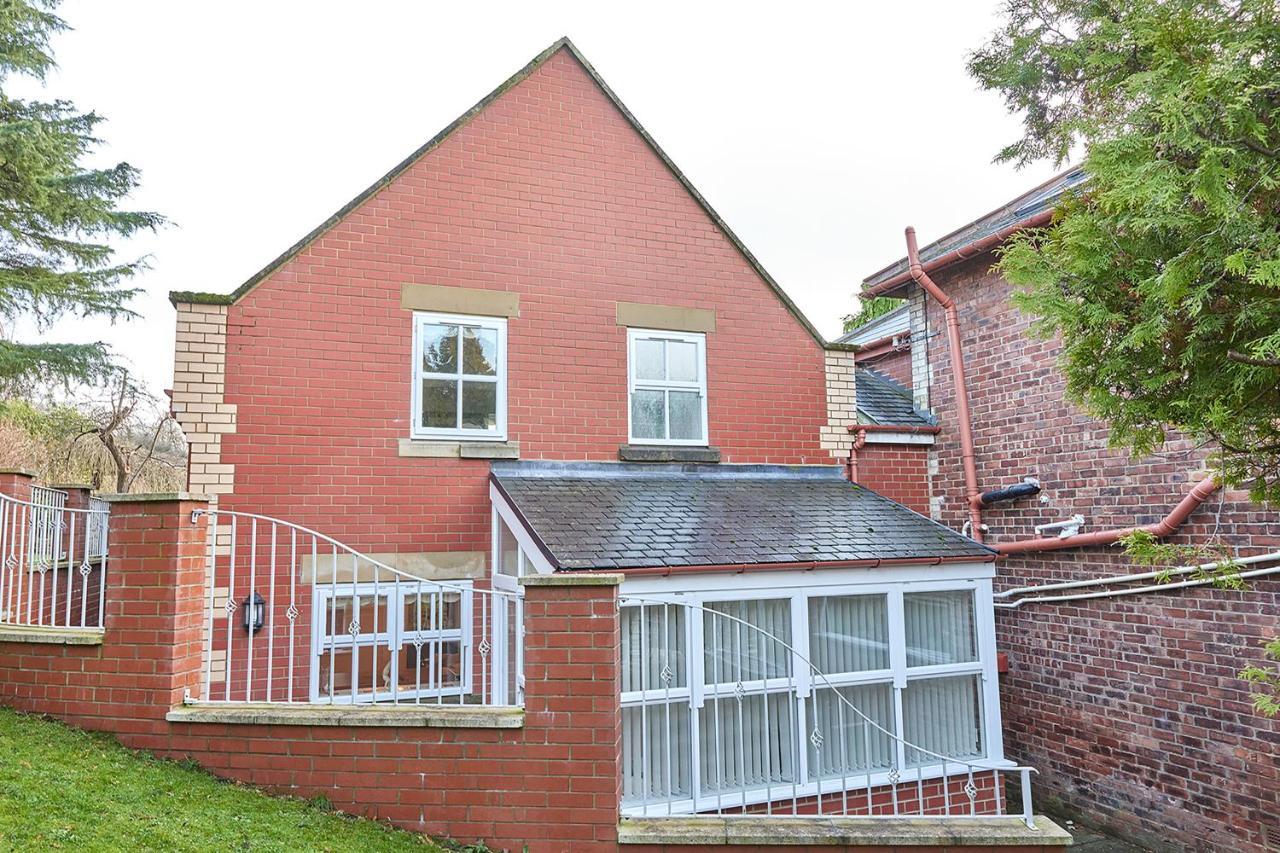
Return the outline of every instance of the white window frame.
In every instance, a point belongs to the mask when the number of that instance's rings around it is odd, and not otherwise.
[[[678,592],[644,583],[634,590],[624,587],[622,594],[643,596],[645,605],[667,600],[677,605],[760,599],[790,599],[793,662],[792,721],[800,733],[809,732],[813,692],[816,688],[892,684],[893,698],[895,762],[904,781],[943,777],[945,768],[941,762],[921,766],[908,764],[903,743],[903,692],[912,681],[949,676],[977,677],[980,703],[979,729],[984,755],[967,762],[988,769],[1014,766],[1004,758],[995,647],[995,629],[990,578],[963,578],[923,581],[905,577],[901,580],[850,584],[814,584],[801,589],[762,578],[745,576],[745,588],[721,588],[711,579],[698,579]],[[818,678],[816,686],[804,661],[810,660],[808,599],[846,595],[880,595],[886,597],[890,659],[888,668]],[[794,760],[796,783],[780,782],[740,797],[736,791],[718,796],[701,790],[698,775],[701,764],[698,710],[715,698],[715,690],[704,683],[703,612],[695,607],[686,611],[689,687],[670,691],[671,700],[688,698],[692,783],[696,798],[670,803],[672,813],[687,813],[840,791],[843,781],[838,777],[810,781],[808,740],[801,736]],[[904,593],[967,590],[973,595],[976,661],[962,663],[907,667],[905,646]],[[660,690],[623,692],[621,706],[660,708]],[[850,789],[891,784],[887,771],[849,776]],[[653,800],[625,804],[622,812],[642,814],[656,805]],[[741,685],[749,693],[765,692],[762,681]],[[641,606],[624,598],[622,607]],[[951,761],[951,772],[954,776],[959,765]],[[722,692],[721,701],[734,701]]]
[[[709,441],[706,354],[706,335],[702,333],[686,333],[648,329],[628,328],[628,393],[627,397],[628,443],[642,445],[709,446]],[[699,393],[701,404],[702,437],[698,439],[640,438],[635,437],[632,415],[632,397],[637,390],[668,391],[695,391]],[[697,346],[697,358],[698,377],[696,382],[637,379],[635,373],[636,362],[635,349],[637,340],[656,340],[691,343]],[[664,401],[664,433],[670,436],[670,405],[668,396]]]
[[[421,312],[415,312],[413,322],[413,360],[410,423],[410,438],[496,441],[506,441],[507,434],[507,319],[503,318]],[[454,325],[491,330],[497,333],[497,371],[495,377],[477,376],[463,373],[463,354],[459,347],[457,374],[426,373],[422,369],[423,326],[441,324]],[[452,380],[458,383],[457,428],[430,428],[422,426],[422,383],[424,379]],[[491,382],[496,384],[496,401],[495,428],[488,430],[461,428],[462,395],[462,381],[473,382]]]
[[[397,699],[468,695],[472,693],[474,663],[471,658],[471,644],[466,635],[472,627],[473,594],[471,581],[450,581],[446,588],[427,581],[420,583],[404,580],[399,582],[319,583],[314,586],[312,612],[322,616],[312,620],[312,650],[310,668],[310,701],[314,703],[361,704]],[[415,640],[423,640],[424,657],[430,655],[433,647],[439,655],[442,644],[457,643],[462,667],[458,684],[434,687],[428,684],[419,689],[416,682],[402,687],[396,679],[390,689],[380,685],[374,692],[362,692],[362,686],[370,683],[369,675],[356,665],[354,675],[358,685],[355,698],[348,689],[331,695],[321,693],[321,656],[326,652],[365,647],[387,646],[392,652],[393,669],[398,671],[401,655],[417,655]],[[459,627],[408,631],[403,624],[402,615],[405,601],[419,594],[426,596],[455,591],[460,594]],[[379,619],[376,632],[361,624],[358,636],[343,632],[335,636],[329,634],[328,603],[333,598],[350,598],[354,596],[375,596],[387,602],[377,610],[387,618]]]

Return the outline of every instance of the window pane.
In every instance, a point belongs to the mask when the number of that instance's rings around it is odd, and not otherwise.
[[[632,434],[635,439],[665,439],[664,391],[638,390],[632,393],[631,403],[632,419]]]
[[[904,611],[906,646],[906,661],[908,666],[924,666],[977,661],[974,621],[973,595],[968,589],[938,592],[911,593],[904,595]]]
[[[407,643],[401,648],[399,658],[399,690],[408,692],[427,691],[454,692],[463,683],[464,663],[461,644],[457,640],[447,641],[429,641],[418,645]]]
[[[497,395],[497,384],[492,382],[471,382],[463,381],[463,392],[462,428],[469,429],[491,430],[496,429]]]
[[[670,421],[671,439],[696,440],[703,439],[701,395],[696,392],[670,391],[669,398],[671,408]]]
[[[698,347],[696,343],[680,341],[667,341],[668,372],[667,379],[674,381],[680,381],[695,382],[699,380],[697,357]]]
[[[815,690],[812,712],[816,714],[815,725],[823,736],[818,749],[810,739],[810,779],[828,778],[851,774],[889,770],[895,762],[894,739],[887,733],[895,731],[892,684],[885,683],[853,687]]]
[[[791,675],[790,628],[790,599],[784,599],[709,603],[703,615],[704,657],[704,684],[731,684],[767,678],[785,678]]]
[[[457,373],[457,333],[459,328],[455,325],[428,324],[421,327],[422,345],[423,371],[429,373]]]
[[[380,695],[391,691],[391,651],[385,642],[336,648],[324,647],[319,654],[319,677],[318,692],[323,699],[331,695],[344,699],[350,699],[354,680],[356,702],[369,702],[373,700],[375,688]],[[332,665],[333,671],[331,678],[330,671]]]
[[[903,719],[905,740],[913,746],[953,759],[971,759],[984,756],[985,752],[980,730],[981,710],[981,695],[977,676],[910,680],[903,692]],[[909,746],[906,751],[906,763],[913,766],[940,762],[936,756],[919,752]]]
[[[458,630],[462,627],[461,611],[462,603],[462,595],[461,591],[432,589],[429,585],[424,585],[420,592],[412,589],[410,584],[404,584],[411,589],[404,597],[403,620],[403,631],[408,632],[433,634],[441,631]]]
[[[636,379],[663,379],[665,375],[664,366],[664,341],[651,339],[637,338],[634,342],[634,375]]]
[[[685,607],[677,605],[646,605],[625,607],[621,609],[622,673],[622,692],[684,688],[688,686],[685,640]]]
[[[788,692],[763,695],[748,695],[739,700],[733,697],[707,701],[699,713],[700,767],[702,793],[757,787],[770,783],[790,783],[795,777],[795,738],[792,695]]]
[[[499,529],[499,549],[497,557],[497,573],[515,578],[518,574],[518,560],[519,546],[513,534],[504,521],[499,518],[497,522]]]
[[[425,428],[444,428],[451,429],[457,427],[457,382],[453,380],[425,379],[422,382],[421,405],[421,426]]]
[[[466,327],[463,331],[463,373],[473,375],[497,376],[498,364],[498,332],[494,329]]]
[[[690,709],[686,701],[640,707],[627,707],[622,710],[623,803],[632,804],[645,800],[664,801],[668,799],[681,799],[690,797],[692,745],[690,735]]]
[[[375,599],[372,593],[356,595],[339,595],[335,597],[326,597],[326,612],[323,616],[322,634],[326,637],[337,637],[345,639],[352,635],[373,635],[376,618],[378,634],[383,634],[387,631],[388,611],[388,595],[384,592]]]
[[[880,595],[870,596],[840,596],[810,598],[809,604],[810,656],[814,667],[824,675],[871,670],[887,669],[890,665],[889,658],[886,597]]]

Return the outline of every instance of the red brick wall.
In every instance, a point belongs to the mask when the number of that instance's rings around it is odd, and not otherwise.
[[[859,366],[867,367],[891,378],[908,388],[912,388],[912,370],[910,350],[909,346],[903,349],[870,359],[858,359]]]
[[[1263,828],[1280,824],[1280,752],[1277,723],[1255,714],[1236,671],[1260,658],[1259,644],[1280,631],[1280,579],[1259,579],[1245,593],[1207,589],[1058,605],[1036,605],[998,615],[999,646],[1011,656],[1011,672],[1002,681],[1007,750],[1015,757],[1040,768],[1039,788],[1127,833],[1184,849],[1263,850]],[[1107,445],[1107,429],[1064,401],[1064,380],[1054,365],[1060,344],[1028,337],[1028,319],[1009,304],[1010,285],[989,273],[989,255],[936,275],[937,283],[958,302],[970,387],[980,488],[1016,483],[1026,474],[1040,478],[1048,503],[1028,499],[984,512],[991,543],[1031,537],[1033,525],[1085,514],[1089,531],[1155,522],[1183,497],[1204,457],[1183,441],[1171,441],[1160,455],[1137,459]],[[1170,541],[1191,544],[1216,535],[1247,555],[1280,549],[1280,514],[1231,491],[1211,498]],[[932,371],[931,399],[942,420],[936,488],[944,495],[943,520],[958,529],[964,519],[964,492],[942,312],[930,301],[928,343]],[[998,582],[1005,587],[1140,571],[1115,548],[1094,547],[1000,560]]]
[[[858,482],[867,488],[925,515],[929,515],[929,485],[927,477],[928,445],[918,445],[876,443],[867,443],[857,454]]]
[[[223,506],[278,515],[316,527],[365,551],[431,551],[488,549],[487,462],[397,457],[397,440],[409,436],[411,313],[399,306],[401,284],[420,283],[517,292],[521,315],[509,322],[508,432],[526,459],[610,460],[627,440],[626,329],[616,325],[615,302],[624,301],[715,309],[717,326],[707,341],[710,441],[729,462],[833,464],[817,442],[825,416],[824,353],[570,55],[562,50],[229,309],[225,400],[238,406],[237,432],[224,437],[222,463],[235,464],[235,492]]]
[[[0,701],[14,708],[57,717],[78,726],[112,732],[126,745],[174,758],[190,757],[220,776],[303,797],[324,793],[339,809],[391,821],[404,827],[465,841],[485,840],[493,848],[538,851],[614,851],[620,789],[619,637],[615,586],[531,587],[526,591],[526,712],[522,729],[244,725],[168,722],[165,713],[199,690],[205,539],[205,522],[191,523],[190,511],[202,504],[175,502],[115,504],[112,517],[112,562],[104,643],[94,647],[0,641]]]

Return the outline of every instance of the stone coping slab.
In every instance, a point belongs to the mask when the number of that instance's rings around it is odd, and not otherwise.
[[[906,818],[730,815],[724,816],[701,816],[624,817],[619,824],[619,844],[800,846],[945,847],[1067,846],[1072,843],[1071,835],[1044,816],[1034,816],[1036,828],[1032,830],[1016,817],[986,818]]]
[[[182,491],[169,493],[115,493],[103,494],[96,496],[103,500],[112,503],[150,502],[207,502],[210,498],[205,494]]]
[[[203,704],[195,703],[174,708],[165,715],[169,722],[259,725],[336,726],[351,727],[397,727],[486,728],[522,728],[524,721],[523,709],[514,707],[451,706],[441,705],[321,705],[266,703]]]
[[[624,575],[617,573],[558,572],[549,574],[527,575],[519,578],[519,584],[528,587],[609,586],[618,586],[624,581]]]
[[[14,642],[68,645],[102,645],[105,631],[101,628],[75,628],[32,626],[0,626],[0,642]]]

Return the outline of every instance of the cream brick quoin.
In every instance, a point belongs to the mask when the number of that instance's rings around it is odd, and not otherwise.
[[[174,376],[171,401],[173,412],[189,443],[188,490],[211,496],[232,493],[234,484],[234,466],[221,464],[221,436],[236,431],[236,405],[224,403],[226,348],[227,306],[177,302],[177,325]]]
[[[820,442],[833,458],[842,463],[849,457],[854,438],[847,428],[857,422],[854,353],[843,351],[826,351],[825,364],[827,412],[827,424],[821,428]]]

